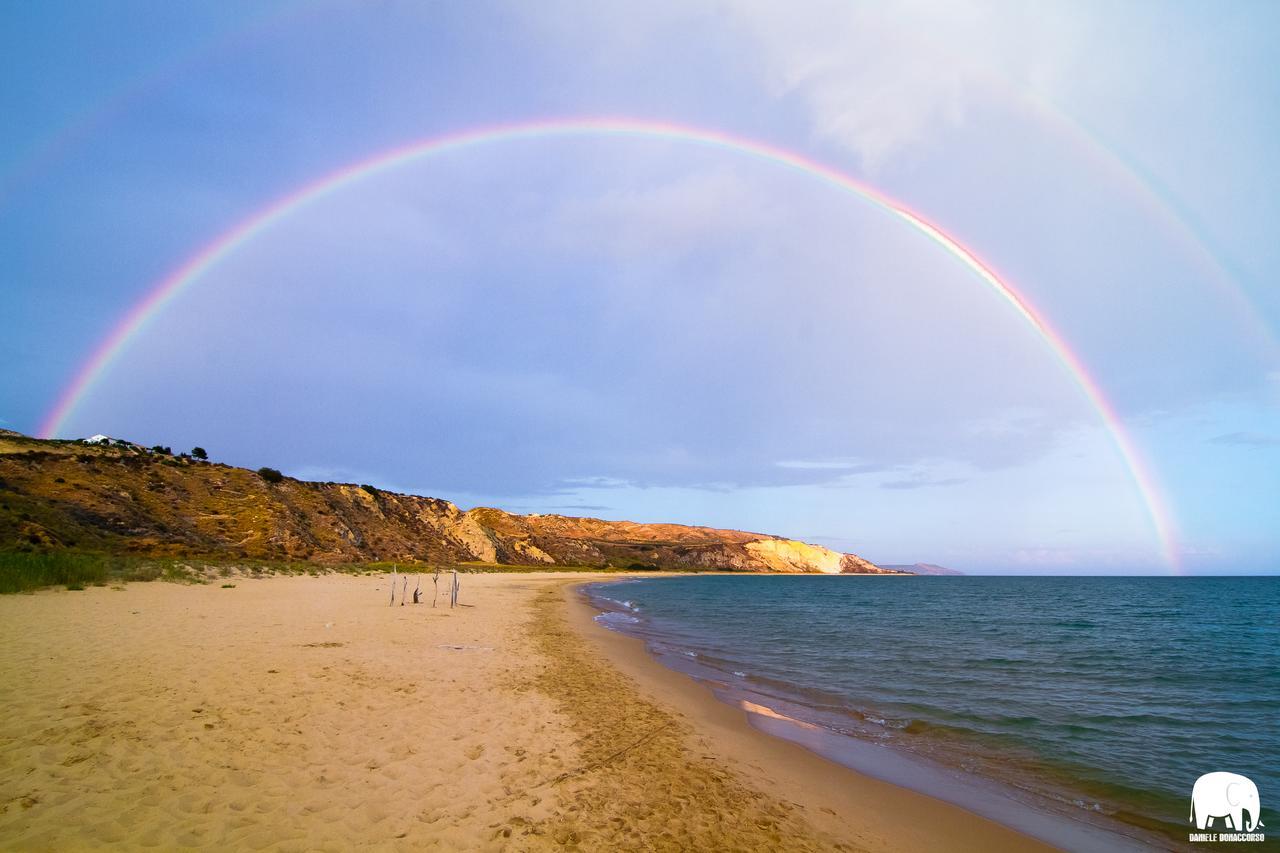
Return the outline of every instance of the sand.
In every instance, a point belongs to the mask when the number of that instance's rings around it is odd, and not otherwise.
[[[637,642],[599,629],[569,587],[581,574],[464,575],[461,608],[435,607],[426,604],[388,607],[388,578],[342,576],[236,579],[234,588],[156,583],[1,597],[0,615],[0,849],[348,849],[963,850],[1038,849],[1037,843],[958,808],[848,772],[793,745],[751,730],[741,711],[714,701],[706,689],[650,660]]]

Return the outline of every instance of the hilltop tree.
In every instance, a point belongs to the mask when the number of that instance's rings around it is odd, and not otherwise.
[[[208,460],[208,454],[204,448],[197,446],[191,450],[191,456],[200,460]]]

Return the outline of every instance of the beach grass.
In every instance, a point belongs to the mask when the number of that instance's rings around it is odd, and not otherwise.
[[[405,574],[431,574],[437,570],[467,573],[519,573],[545,572],[549,567],[472,562],[443,565],[386,561],[325,564],[303,561],[265,560],[229,557],[224,555],[181,557],[98,553],[71,549],[52,550],[0,550],[0,595],[61,586],[73,591],[92,586],[118,586],[126,582],[162,581],[199,584],[226,581],[232,579],[304,574],[314,576],[335,573],[362,575],[388,574],[394,571]],[[556,570],[605,574],[627,572],[626,568],[611,566],[555,566]]]
[[[45,587],[64,585],[71,589],[82,589],[90,585],[104,585],[113,581],[144,579],[142,567],[131,564],[126,558],[99,554],[72,552],[43,552],[0,551],[0,593],[14,593]]]

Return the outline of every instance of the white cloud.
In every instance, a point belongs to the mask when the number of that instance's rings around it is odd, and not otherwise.
[[[635,487],[629,480],[607,476],[589,476],[587,477],[578,477],[564,478],[560,481],[563,486],[569,488],[614,489]]]
[[[845,474],[868,473],[885,470],[883,465],[856,458],[827,458],[823,459],[801,459],[783,460],[775,462],[776,467],[787,469],[814,471],[837,471]]]
[[[852,150],[872,172],[900,153],[931,139],[939,128],[962,123],[975,97],[986,97],[993,88],[1045,92],[1065,78],[1077,31],[1067,5],[912,0],[893,3],[850,3],[845,0],[812,0],[804,4],[736,1],[725,4],[725,11],[755,43],[769,85],[776,96],[795,98],[805,106],[815,138]]]

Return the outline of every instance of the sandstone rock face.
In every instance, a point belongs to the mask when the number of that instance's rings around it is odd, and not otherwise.
[[[842,562],[844,555],[826,548],[793,540],[775,539],[762,539],[747,543],[744,547],[772,571],[781,572],[803,572],[816,571],[829,574],[836,574],[842,572]]]
[[[136,446],[91,446],[71,441],[43,441],[0,430],[0,547],[75,548],[99,551],[309,561],[328,563],[383,561],[422,562],[439,565],[478,563],[535,566],[613,566],[638,570],[665,568],[768,572],[885,573],[867,561],[818,546],[758,533],[671,524],[651,524],[549,515],[515,515],[493,507],[463,511],[448,501],[346,484],[305,482],[288,478],[272,484],[253,471],[146,451]]]

